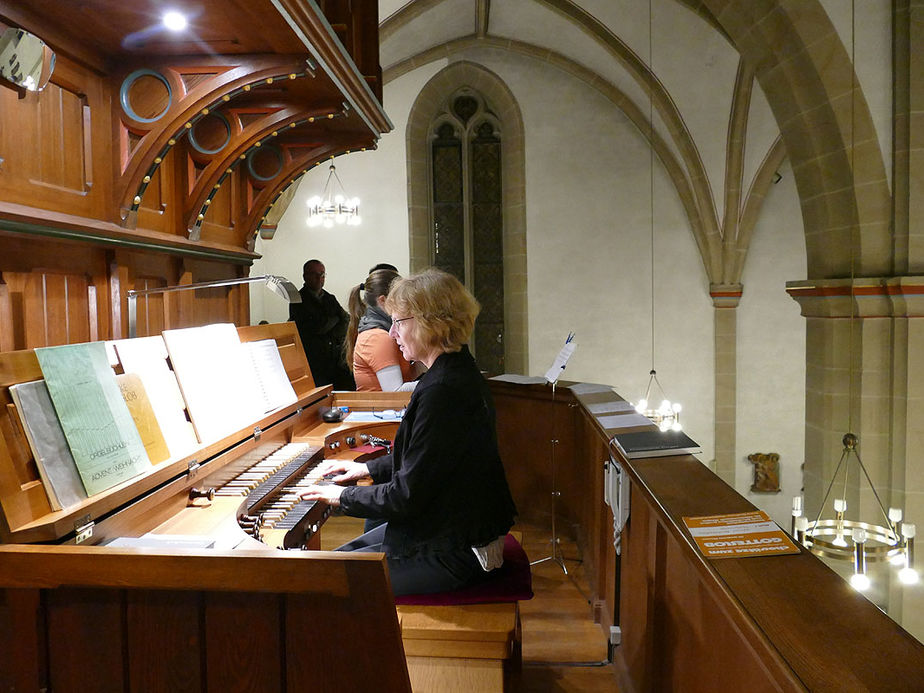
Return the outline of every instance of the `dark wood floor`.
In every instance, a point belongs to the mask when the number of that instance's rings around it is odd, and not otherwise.
[[[607,662],[607,643],[601,627],[593,622],[582,565],[577,559],[578,553],[573,543],[563,538],[560,548],[570,575],[566,575],[555,561],[545,561],[532,567],[534,599],[521,602],[523,668],[520,691],[532,693],[577,693],[612,692],[617,690],[616,675],[613,665]],[[353,518],[335,517],[328,520],[321,533],[322,549],[332,549],[362,532],[362,521]],[[521,543],[532,561],[550,555],[550,529],[532,523],[521,523],[514,528],[522,537]]]

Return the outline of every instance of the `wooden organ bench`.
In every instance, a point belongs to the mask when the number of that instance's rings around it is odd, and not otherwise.
[[[416,691],[515,691],[521,667],[521,631],[518,601],[533,597],[529,561],[516,537],[508,533],[505,541],[503,566],[489,580],[474,586],[449,592],[397,597],[395,601],[412,687]]]

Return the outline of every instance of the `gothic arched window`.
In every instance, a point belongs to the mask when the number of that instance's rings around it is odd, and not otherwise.
[[[472,347],[481,368],[490,373],[505,373],[504,352],[504,276],[502,184],[502,139],[498,120],[485,105],[484,100],[470,90],[464,90],[452,96],[433,121],[431,132],[431,260],[433,265],[457,276],[472,292],[481,305]]]

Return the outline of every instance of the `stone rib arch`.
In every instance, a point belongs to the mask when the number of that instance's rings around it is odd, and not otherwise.
[[[862,276],[881,276],[892,272],[891,197],[884,164],[869,108],[855,75],[850,56],[820,2],[812,0],[796,4],[775,0],[755,0],[731,5],[723,0],[676,0],[696,11],[708,11],[745,60],[756,66],[755,73],[780,128],[791,162],[801,204],[806,238],[808,279],[849,277],[854,257],[857,261],[855,273]]]

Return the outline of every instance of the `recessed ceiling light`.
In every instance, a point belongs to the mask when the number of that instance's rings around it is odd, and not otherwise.
[[[163,16],[162,22],[166,28],[172,31],[181,31],[187,27],[187,20],[184,15],[176,11],[168,11]]]

